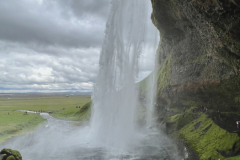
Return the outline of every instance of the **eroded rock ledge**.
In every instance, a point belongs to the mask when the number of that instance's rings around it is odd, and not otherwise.
[[[151,0],[153,9],[152,20],[154,24],[160,32],[161,39],[157,53],[158,55],[157,65],[158,73],[158,92],[156,112],[160,119],[166,123],[166,132],[171,135],[183,139],[193,149],[198,153],[200,159],[205,160],[222,159],[240,155],[240,131],[236,125],[236,121],[240,121],[240,27],[240,0]]]

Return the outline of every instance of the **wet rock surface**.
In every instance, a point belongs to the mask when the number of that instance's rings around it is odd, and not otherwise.
[[[159,118],[166,123],[166,133],[181,139],[191,148],[196,151],[200,159],[221,159],[234,156],[239,155],[238,151],[231,149],[235,146],[239,146],[239,136],[240,131],[236,125],[236,121],[239,121],[240,113],[240,49],[240,30],[238,29],[240,25],[240,1],[236,0],[188,0],[184,1],[180,0],[151,0],[153,8],[151,19],[160,32],[161,39],[157,53],[159,57],[156,64],[158,71],[158,87],[156,111]],[[215,134],[218,134],[216,139]],[[218,145],[213,144],[218,142]]]

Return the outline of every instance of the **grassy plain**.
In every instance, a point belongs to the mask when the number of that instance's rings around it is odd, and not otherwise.
[[[63,95],[34,95],[20,94],[18,95],[1,95],[0,98],[0,143],[9,137],[18,135],[26,133],[33,130],[40,124],[45,121],[39,114],[30,113],[26,114],[22,112],[17,112],[17,110],[24,110],[39,111],[41,110],[45,112],[52,112],[51,115],[56,118],[71,120],[87,120],[90,116],[90,103],[91,99],[90,95],[71,95],[67,96]],[[76,108],[76,106],[81,106],[81,108]],[[84,104],[88,103],[88,105]]]
[[[4,140],[13,136],[24,134],[33,130],[41,123],[45,121],[44,120],[39,114],[23,114],[22,112],[6,111],[0,111],[0,143],[4,141]]]

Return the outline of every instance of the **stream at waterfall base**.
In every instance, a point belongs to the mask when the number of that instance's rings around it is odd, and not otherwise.
[[[140,140],[137,144],[130,146],[125,149],[119,149],[104,145],[96,143],[91,141],[91,137],[89,135],[90,127],[87,125],[80,126],[76,126],[69,124],[71,122],[56,119],[51,116],[47,113],[41,113],[41,116],[48,121],[42,125],[32,132],[25,135],[20,136],[11,138],[0,144],[0,148],[9,148],[20,151],[24,160],[63,160],[67,159],[76,160],[174,160],[183,159],[178,156],[177,148],[172,142],[172,141],[163,134],[157,130],[152,129],[150,130],[140,131],[136,136]]]

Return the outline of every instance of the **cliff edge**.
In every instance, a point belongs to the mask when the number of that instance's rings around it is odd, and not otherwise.
[[[166,126],[166,133],[174,137],[180,138],[194,150],[196,151],[200,160],[231,159],[236,159],[240,154],[240,130],[237,126],[236,121],[240,121],[240,20],[240,0],[151,0],[153,9],[151,18],[154,24],[159,30],[161,38],[157,52],[156,69],[159,69],[157,77],[158,85],[156,111],[159,122],[165,122]]]

